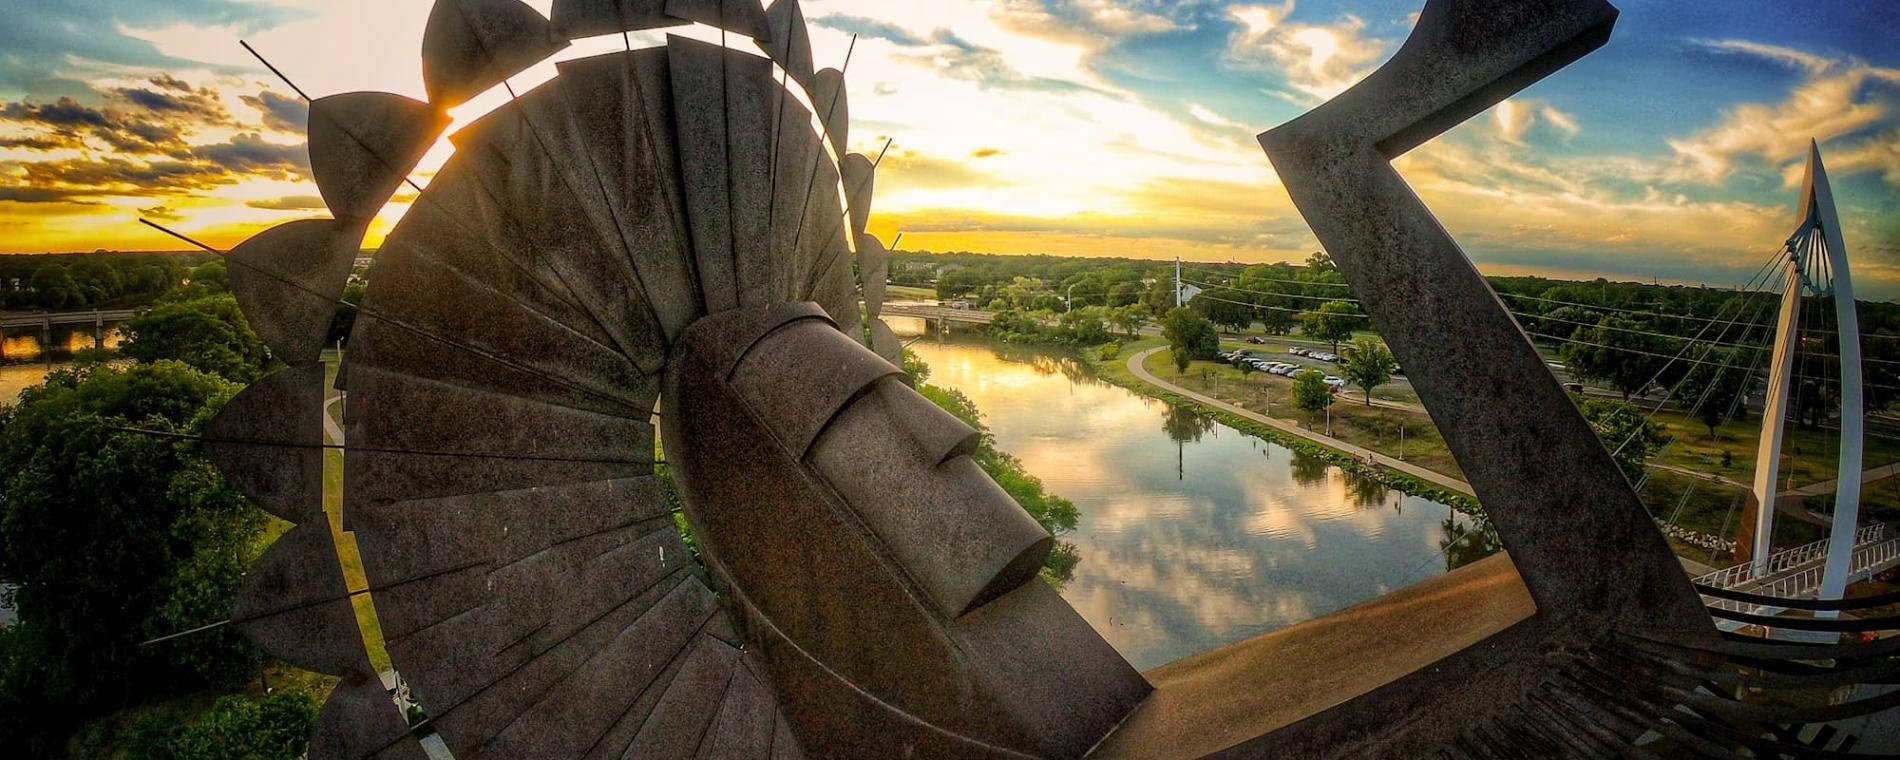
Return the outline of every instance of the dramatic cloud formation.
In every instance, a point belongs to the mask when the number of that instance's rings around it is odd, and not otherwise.
[[[803,0],[819,66],[850,66],[853,150],[876,156],[890,137],[897,143],[881,164],[873,232],[888,240],[902,231],[906,248],[1251,261],[1301,260],[1317,246],[1253,137],[1354,84],[1398,49],[1423,1],[1319,0]],[[1893,26],[1893,11],[1863,4],[1804,4],[1796,26],[1781,0],[1730,0],[1714,15],[1677,4],[1629,4],[1609,46],[1398,161],[1399,169],[1485,270],[1738,284],[1785,234],[1808,138],[1821,140],[1866,291],[1882,298],[1900,295],[1900,54],[1871,31]],[[308,107],[234,43],[243,36],[314,97],[366,89],[424,98],[415,52],[432,3],[377,0],[45,0],[0,28],[0,220],[10,251],[171,245],[130,223],[139,216],[165,216],[180,229],[222,246],[286,217],[323,212],[301,145]],[[402,193],[371,229],[373,246],[416,198]],[[657,44],[667,32],[718,40],[717,32],[689,27],[634,35],[637,44]],[[415,176],[423,181],[453,153],[446,141],[429,154]],[[494,92],[455,115],[463,122],[507,98]],[[564,57],[597,54],[620,44],[601,47],[580,40]],[[514,82],[525,89],[553,71],[546,65]],[[553,0],[528,0],[545,13]]]
[[[1890,124],[1895,114],[1892,95],[1900,92],[1900,69],[1879,67],[1856,61],[1832,59],[1779,46],[1742,40],[1698,41],[1713,50],[1759,57],[1795,68],[1805,75],[1806,80],[1778,104],[1746,103],[1729,109],[1720,123],[1686,138],[1668,140],[1684,167],[1713,182],[1749,165],[1779,167],[1778,174],[1787,175],[1789,166],[1798,166],[1808,140],[1832,141],[1883,124]],[[1889,132],[1844,147],[1833,165],[1839,171],[1857,171],[1873,168],[1892,168],[1895,133]],[[1900,186],[1900,171],[1888,171],[1889,181]],[[1798,167],[1785,185],[1792,187],[1799,181]]]
[[[1335,96],[1362,78],[1384,57],[1392,46],[1388,41],[1367,38],[1366,24],[1359,16],[1347,14],[1331,24],[1296,23],[1289,20],[1296,8],[1294,0],[1287,0],[1279,5],[1239,5],[1228,8],[1229,18],[1240,26],[1229,39],[1228,57],[1235,64],[1243,67],[1272,69],[1283,73],[1289,85],[1305,95],[1304,102],[1316,103]]]

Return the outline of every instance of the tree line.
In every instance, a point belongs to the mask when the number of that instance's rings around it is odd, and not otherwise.
[[[1779,294],[1704,287],[1597,280],[1586,282],[1533,277],[1489,277],[1489,283],[1526,333],[1577,381],[1600,384],[1629,399],[1670,388],[1713,429],[1731,411],[1746,413],[1733,400],[1759,390],[1750,379],[1769,367],[1763,348],[1772,343]],[[893,279],[934,288],[941,299],[967,299],[995,311],[1043,312],[1043,324],[1070,308],[1140,308],[1159,323],[1175,308],[1175,262],[955,253],[902,252],[893,258]],[[1335,353],[1373,325],[1330,257],[1318,251],[1299,264],[1183,264],[1181,280],[1195,295],[1186,305],[1218,328],[1234,332],[1258,327],[1268,335],[1293,335],[1330,344]],[[1831,299],[1809,297],[1806,302],[1794,398],[1797,421],[1816,426],[1839,401],[1839,364]],[[1863,301],[1858,304],[1869,408],[1885,408],[1900,399],[1900,304]]]
[[[50,311],[146,305],[177,287],[188,278],[194,268],[217,258],[207,253],[119,253],[102,251],[88,254],[0,255],[0,309]]]

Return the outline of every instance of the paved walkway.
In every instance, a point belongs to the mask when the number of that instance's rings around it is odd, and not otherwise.
[[[326,401],[323,419],[325,433],[329,443],[342,446],[345,442],[345,436],[343,431],[329,412],[329,407],[341,402],[343,397],[339,396]]]
[[[1137,378],[1162,389],[1253,421],[1268,425],[1278,430],[1343,451],[1361,460],[1370,459],[1380,466],[1475,497],[1473,490],[1468,483],[1317,432],[1304,429],[1286,421],[1275,419],[1212,397],[1192,391],[1161,379],[1146,370],[1145,365],[1147,358],[1166,349],[1162,347],[1141,352],[1128,358],[1127,367]],[[1715,569],[1689,559],[1678,557],[1686,572],[1692,576],[1706,575]]]
[[[1380,466],[1469,495],[1474,492],[1468,483],[1326,435],[1305,429],[1291,423],[1261,414],[1162,380],[1146,370],[1145,365],[1147,358],[1166,349],[1155,348],[1132,355],[1127,362],[1128,369],[1139,379],[1163,389],[1206,405],[1342,451],[1361,460],[1370,460]]]

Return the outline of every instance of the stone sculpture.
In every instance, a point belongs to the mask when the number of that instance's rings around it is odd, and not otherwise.
[[[1613,464],[1468,262],[1385,162],[1605,42],[1616,12],[1600,0],[1432,0],[1395,61],[1337,101],[1262,138],[1296,200],[1392,342],[1494,517],[1517,565],[1501,557],[1355,610],[1139,675],[1036,576],[1052,540],[969,461],[976,434],[899,382],[897,341],[880,320],[884,247],[867,233],[874,165],[847,152],[848,106],[842,71],[815,68],[797,0],[555,0],[550,19],[515,0],[438,0],[422,45],[429,103],[364,92],[318,100],[310,117],[312,166],[335,219],[278,227],[230,253],[235,289],[258,333],[289,366],[242,393],[211,427],[209,451],[258,504],[296,525],[253,570],[232,619],[266,648],[299,666],[345,677],[320,716],[311,758],[423,758],[418,731],[436,732],[457,757],[1498,757],[1640,753],[1658,734],[1669,748],[1720,756],[1811,752],[1828,743],[1789,725],[1844,714],[1737,702],[1730,688],[1846,683],[1892,677],[1893,644],[1809,648],[1722,639]],[[411,726],[371,673],[320,505],[323,387],[317,348],[368,222],[446,127],[445,110],[495,86],[578,37],[702,23],[757,44],[764,56],[686,39],[558,64],[560,74],[451,136],[457,150],[380,250],[349,347],[345,525],[358,539],[390,656],[427,718]],[[1484,611],[1473,621],[1396,646],[1394,623],[1447,604]],[[699,552],[683,543],[655,470],[659,431]],[[1474,381],[1492,390],[1481,404],[1461,392]],[[1777,663],[1840,657],[1835,668]]]

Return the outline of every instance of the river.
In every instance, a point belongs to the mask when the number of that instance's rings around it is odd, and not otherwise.
[[[22,391],[29,387],[41,384],[49,372],[49,365],[42,363],[34,364],[0,364],[0,405],[9,405],[15,402]],[[64,362],[55,362],[51,366],[54,370],[70,368],[71,364]]]
[[[955,340],[945,343],[922,340],[912,348],[932,369],[930,383],[965,392],[983,413],[1000,449],[1016,456],[1056,494],[1075,502],[1081,514],[1078,528],[1063,538],[1076,544],[1081,559],[1061,594],[1137,668],[1145,669],[1330,613],[1447,571],[1446,546],[1473,522],[1441,503],[1406,495],[1194,414],[1096,380],[1078,362],[1054,352]],[[1467,562],[1463,543],[1449,553]]]

